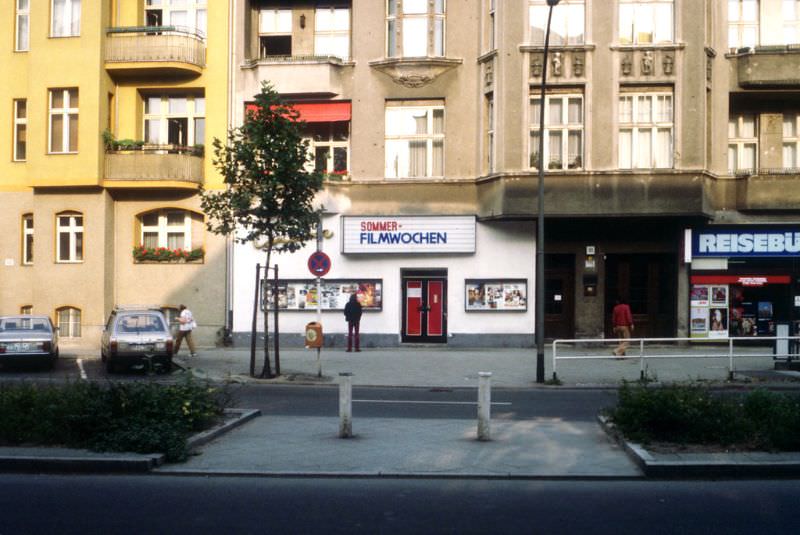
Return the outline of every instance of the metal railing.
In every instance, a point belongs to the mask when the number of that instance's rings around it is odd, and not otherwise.
[[[122,62],[179,62],[204,67],[206,62],[206,46],[203,36],[195,30],[176,26],[144,26],[142,27],[124,27],[107,29],[105,61],[109,63]]]
[[[630,338],[626,339],[616,338],[586,339],[557,339],[552,342],[552,368],[553,380],[558,380],[557,371],[557,361],[592,360],[614,360],[621,357],[608,353],[609,344],[619,345],[623,341],[628,343],[627,353],[638,351],[637,355],[626,355],[626,358],[639,358],[640,379],[646,379],[646,360],[651,359],[685,359],[728,358],[728,378],[732,380],[736,369],[736,358],[768,357],[790,361],[800,359],[800,336],[782,336],[758,337],[732,337],[709,340],[704,339],[701,343],[706,344],[701,348],[697,346],[699,338]],[[603,348],[604,354],[564,354],[558,347],[582,345],[598,345]],[[748,346],[738,348],[741,349],[763,350],[763,346],[758,348],[751,345],[770,341],[775,343],[770,352],[734,352],[734,342],[747,342]],[[676,348],[680,352],[658,353],[645,351],[645,344],[660,344],[662,348],[666,344],[682,344]],[[778,340],[786,342],[786,351],[777,352]],[[710,343],[725,343],[725,346],[719,345],[710,346]],[[696,344],[686,348],[688,342],[692,342]],[[716,352],[702,352],[716,348]]]

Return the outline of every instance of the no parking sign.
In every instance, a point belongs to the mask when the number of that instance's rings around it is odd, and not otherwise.
[[[310,273],[316,277],[323,277],[328,273],[331,267],[331,260],[328,255],[321,251],[318,251],[311,254],[308,260],[308,266]]]

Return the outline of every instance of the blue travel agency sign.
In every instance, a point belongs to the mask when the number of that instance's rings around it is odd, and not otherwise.
[[[342,253],[474,253],[476,236],[475,231],[476,221],[474,216],[397,216],[393,217],[379,216],[343,216],[342,221]]]
[[[800,256],[800,229],[757,229],[747,228],[735,229],[728,228],[709,230],[693,230],[692,235],[692,257],[785,257]]]

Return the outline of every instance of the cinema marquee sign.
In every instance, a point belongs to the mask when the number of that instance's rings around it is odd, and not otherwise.
[[[408,254],[421,253],[474,253],[476,240],[476,221],[474,216],[342,216],[342,253],[404,253]]]
[[[729,229],[694,231],[692,245],[692,257],[752,257],[779,256],[783,257],[800,256],[800,231],[796,229]]]

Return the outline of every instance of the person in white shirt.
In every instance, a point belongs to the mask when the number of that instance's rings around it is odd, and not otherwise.
[[[197,355],[195,345],[192,336],[193,329],[196,328],[196,323],[190,310],[185,305],[181,304],[179,308],[180,313],[178,318],[179,328],[175,341],[174,355],[178,354],[182,341],[185,337],[188,345],[191,357],[196,357]]]

